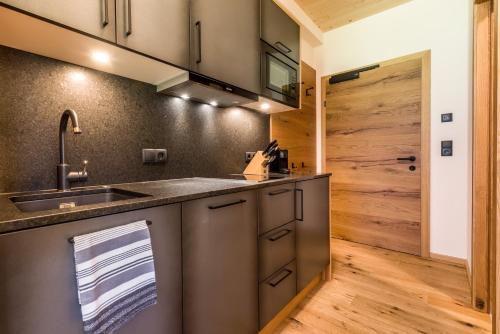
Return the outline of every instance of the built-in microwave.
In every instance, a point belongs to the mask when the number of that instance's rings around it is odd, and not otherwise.
[[[261,94],[266,97],[281,103],[297,108],[299,107],[299,65],[294,61],[267,43],[262,40],[261,69]]]

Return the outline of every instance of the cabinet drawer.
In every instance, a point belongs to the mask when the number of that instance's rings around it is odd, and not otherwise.
[[[288,223],[292,222],[295,218],[294,207],[295,207],[294,196],[295,183],[269,187],[260,190],[259,195],[260,202],[259,223],[259,234],[262,234]]]
[[[292,222],[283,226],[273,230],[263,235],[259,239],[259,280],[261,281],[268,277],[285,265],[295,259],[295,222]]]
[[[296,293],[296,265],[294,261],[281,269],[264,282],[260,284],[259,289],[260,305],[260,330],[285,306],[286,306],[289,301],[295,297]]]

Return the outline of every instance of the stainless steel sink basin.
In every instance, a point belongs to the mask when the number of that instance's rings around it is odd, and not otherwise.
[[[115,188],[96,188],[70,191],[45,193],[26,195],[10,197],[10,199],[20,211],[27,212],[33,212],[74,207],[79,206],[111,202],[150,196],[145,194],[127,191]]]

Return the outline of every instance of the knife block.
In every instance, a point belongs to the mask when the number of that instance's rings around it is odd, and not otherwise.
[[[246,168],[243,173],[245,175],[258,175],[268,177],[269,173],[269,166],[264,167],[263,165],[267,160],[264,156],[262,151],[257,151],[252,159]]]

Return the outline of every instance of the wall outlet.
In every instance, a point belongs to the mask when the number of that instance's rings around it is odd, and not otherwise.
[[[167,157],[167,150],[165,149],[143,149],[142,152],[142,159],[143,163],[147,164],[151,164],[166,163]]]
[[[451,140],[441,141],[441,156],[453,156],[453,141]]]
[[[245,155],[245,162],[248,163],[252,160],[256,153],[257,152],[246,152]]]

